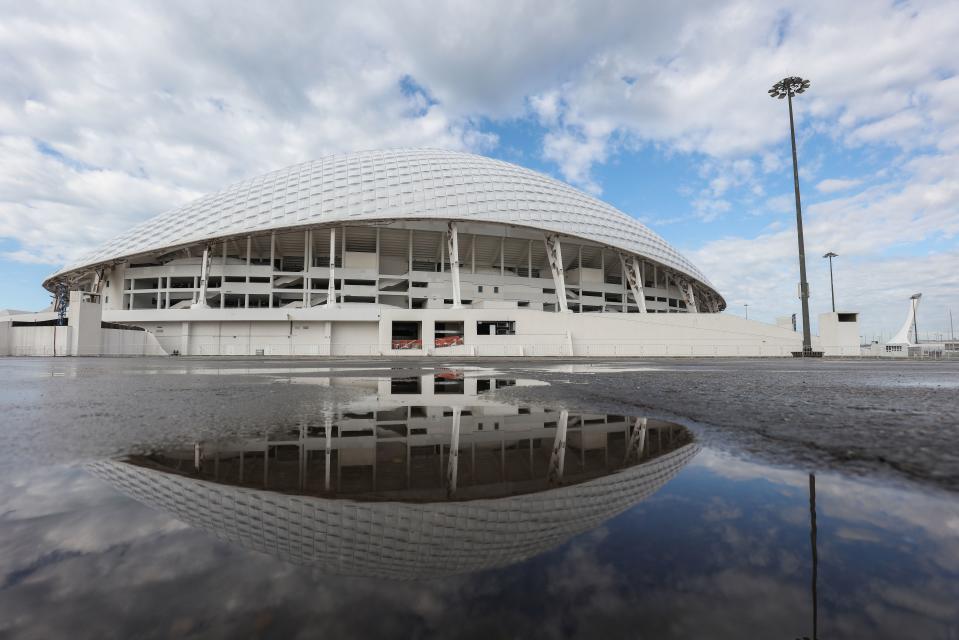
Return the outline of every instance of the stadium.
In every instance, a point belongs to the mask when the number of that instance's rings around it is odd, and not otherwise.
[[[153,218],[49,277],[43,285],[52,292],[72,291],[71,320],[86,305],[102,315],[97,331],[73,327],[60,352],[103,354],[123,349],[129,334],[107,340],[99,326],[141,329],[137,350],[180,355],[484,355],[488,356],[651,355],[786,355],[800,344],[792,327],[768,325],[721,313],[727,302],[703,273],[653,231],[616,208],[557,180],[510,163],[467,153],[436,150],[402,149],[331,156],[250,179]],[[14,354],[32,346],[11,335],[9,351]]]

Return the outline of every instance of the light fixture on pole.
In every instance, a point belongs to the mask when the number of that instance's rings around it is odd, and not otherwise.
[[[917,307],[919,299],[921,299],[921,293],[916,293],[910,297],[913,308],[913,314],[914,336],[915,342],[918,346],[919,342],[917,323]]]
[[[798,164],[792,103],[792,96],[803,93],[810,85],[810,81],[799,77],[787,77],[775,84],[768,92],[771,97],[779,99],[786,98],[789,106],[789,116],[792,152],[799,255],[800,275],[800,282],[799,291],[801,302],[803,318],[803,346],[802,355],[810,355],[812,351],[808,300],[809,296],[809,289],[806,277],[806,271],[800,193],[798,175]]]
[[[748,310],[749,304],[747,303],[744,304],[745,312],[745,319],[748,320]]]
[[[832,305],[832,311],[834,314],[836,310],[835,303],[834,289],[833,278],[833,274],[832,259],[839,256],[833,252],[828,252],[822,258],[828,258],[829,262],[830,278],[830,286]]]

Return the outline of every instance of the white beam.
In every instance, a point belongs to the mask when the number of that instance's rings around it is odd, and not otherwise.
[[[560,483],[563,477],[566,446],[566,439],[568,419],[568,410],[562,409],[559,416],[547,475],[548,482],[553,483]]]
[[[335,284],[335,265],[336,243],[336,227],[330,227],[330,247],[329,268],[328,295],[327,306],[331,306],[336,303]]]
[[[636,418],[631,436],[627,446],[624,461],[624,465],[628,464],[633,455],[638,463],[641,460],[644,449],[647,430],[647,418]]]
[[[303,269],[303,284],[302,307],[307,309],[311,306],[309,286],[309,270],[311,265],[312,259],[311,255],[312,251],[312,230],[308,229],[304,231],[304,246]]]
[[[452,296],[453,303],[452,308],[457,309],[462,308],[461,296],[459,262],[458,237],[457,227],[455,222],[450,221],[448,224],[447,241],[448,245],[448,252],[451,270]]]
[[[199,284],[199,293],[198,300],[190,308],[208,308],[206,300],[210,265],[211,257],[211,245],[206,245],[203,252],[201,266],[201,272]]]
[[[546,251],[548,260],[551,270],[557,298],[557,304],[560,312],[568,312],[566,296],[566,290],[561,245],[558,236],[554,234],[547,234],[545,237]]]
[[[458,463],[459,446],[461,413],[461,408],[457,407],[452,407],[453,414],[452,418],[450,448],[447,469],[446,488],[447,486],[447,497],[452,497],[455,493],[457,489]]]
[[[325,445],[325,482],[324,486],[326,491],[330,491],[332,448],[332,420],[330,416],[326,416],[324,419]]]
[[[683,292],[686,299],[687,307],[688,312],[698,313],[698,307],[696,303],[692,283],[688,281],[686,281],[683,288]]]
[[[643,275],[641,271],[638,259],[633,255],[628,256],[620,255],[623,273],[636,302],[640,313],[647,313],[647,308],[645,302]]]

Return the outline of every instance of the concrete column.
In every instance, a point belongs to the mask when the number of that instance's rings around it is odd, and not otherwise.
[[[641,460],[644,449],[647,429],[647,418],[636,418],[631,436],[627,445],[624,461],[624,466],[628,463],[633,456],[638,463]]]
[[[462,308],[459,265],[458,235],[456,223],[451,221],[448,225],[447,241],[448,245],[448,251],[451,269],[452,299],[453,301],[452,308],[457,309]]]
[[[532,259],[533,241],[529,239],[528,246],[528,253],[527,257],[528,267],[528,279],[532,279]]]
[[[451,497],[455,494],[457,487],[458,463],[458,454],[460,434],[461,408],[457,407],[453,407],[450,448],[447,469],[447,476],[446,480],[447,496]]]
[[[640,268],[638,259],[634,256],[627,257],[620,254],[620,256],[624,277],[627,282],[630,289],[633,293],[635,299],[640,313],[647,313],[647,309],[645,301],[643,275]]]
[[[548,482],[553,483],[560,483],[563,477],[566,446],[566,441],[568,418],[568,411],[564,409],[560,411],[558,420],[547,476]]]
[[[303,294],[302,307],[306,309],[310,308],[309,273],[312,261],[311,252],[312,254],[312,230],[307,229],[304,233],[304,255],[303,278]]]
[[[179,351],[180,355],[189,355],[190,351],[190,336],[191,322],[181,322],[180,347]]]
[[[547,234],[545,237],[546,251],[553,278],[557,299],[558,310],[564,313],[568,311],[561,245],[558,236],[554,234]]]
[[[227,243],[225,240],[222,245],[221,266],[221,285],[220,308],[225,308],[225,280],[227,257]]]
[[[211,255],[211,245],[206,245],[203,252],[201,266],[201,272],[199,284],[199,293],[198,300],[190,308],[209,308],[206,301]]]
[[[327,306],[329,307],[336,304],[335,281],[335,265],[336,243],[336,228],[331,226],[330,233],[330,247],[329,268],[328,295]]]
[[[691,282],[686,281],[681,287],[687,304],[687,311],[693,313],[698,313],[698,308],[695,299],[693,287]]]
[[[273,274],[275,270],[274,264],[275,258],[275,232],[272,232],[270,236],[270,286],[268,302],[268,307],[273,308],[273,297],[274,299],[273,291],[274,285]]]
[[[328,415],[324,420],[325,442],[325,479],[324,486],[326,491],[330,491],[331,476],[332,442],[332,419]]]

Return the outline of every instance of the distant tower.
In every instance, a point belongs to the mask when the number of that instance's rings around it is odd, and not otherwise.
[[[888,343],[894,345],[907,345],[918,344],[918,336],[916,316],[917,310],[921,297],[922,293],[917,293],[910,297],[910,308],[904,323],[899,331]],[[914,334],[915,342],[911,342],[909,333],[912,330]]]

